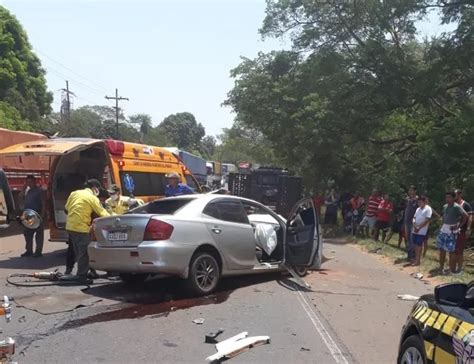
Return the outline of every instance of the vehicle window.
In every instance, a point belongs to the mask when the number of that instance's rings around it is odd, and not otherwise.
[[[259,183],[266,185],[276,185],[277,183],[277,176],[273,175],[264,175],[262,176],[261,177],[261,182]]]
[[[191,175],[187,175],[185,176],[186,182],[186,184],[190,187],[196,192],[200,191],[199,190],[199,186],[196,183],[192,176]]]
[[[172,215],[182,208],[194,199],[171,199],[169,200],[160,200],[154,201],[139,207],[130,211],[129,213],[140,214],[163,214]]]
[[[122,183],[122,187],[124,186],[124,176],[128,174],[132,177],[134,184],[135,188],[133,192],[135,196],[162,196],[165,194],[166,182],[165,174],[163,173],[134,172],[127,171],[120,171],[120,178]],[[131,194],[124,188],[122,188],[122,195],[128,196]]]
[[[239,223],[250,224],[246,213],[240,201],[236,200],[229,200],[223,199],[221,200],[213,201],[208,204],[203,211],[203,213],[214,218],[225,221]]]
[[[253,223],[268,223],[278,225],[279,223],[275,218],[274,216],[273,216],[265,210],[256,205],[244,202],[242,204],[250,222]]]
[[[316,225],[315,216],[314,210],[311,204],[303,204],[298,207],[298,208],[293,215],[290,220],[290,226],[297,227]]]

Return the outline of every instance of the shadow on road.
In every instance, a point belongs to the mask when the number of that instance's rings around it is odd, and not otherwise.
[[[42,258],[26,257],[7,257],[1,260],[0,261],[0,268],[5,269],[19,270],[30,269],[43,270],[59,266],[65,264],[65,250],[59,250],[49,253],[45,253]]]

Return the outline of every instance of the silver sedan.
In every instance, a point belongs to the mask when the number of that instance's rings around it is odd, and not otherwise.
[[[322,242],[317,215],[311,199],[302,200],[293,209],[287,221],[260,203],[240,197],[211,194],[205,195],[192,195],[161,199],[142,206],[124,215],[96,219],[93,225],[95,239],[89,247],[90,264],[92,268],[119,274],[126,281],[144,280],[151,274],[178,276],[186,280],[190,290],[199,295],[204,295],[213,291],[217,286],[221,277],[235,275],[270,272],[280,270],[286,267],[297,267],[301,269],[318,269],[322,261]]]

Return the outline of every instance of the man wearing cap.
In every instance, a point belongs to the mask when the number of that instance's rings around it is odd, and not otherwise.
[[[125,196],[121,196],[121,189],[116,185],[112,185],[107,191],[110,196],[105,202],[107,211],[111,214],[116,215],[120,215],[126,213],[130,209],[144,204],[143,200]]]
[[[193,189],[188,186],[184,184],[179,183],[180,177],[179,173],[173,172],[168,174],[167,173],[166,177],[168,181],[168,185],[166,187],[165,196],[168,197],[192,194],[194,193]]]
[[[69,240],[73,246],[77,264],[78,265],[77,272],[78,280],[86,283],[90,283],[87,277],[89,266],[88,246],[90,243],[90,229],[92,221],[92,215],[95,214],[100,217],[105,217],[110,215],[102,206],[98,197],[102,188],[101,183],[95,179],[91,179],[86,182],[84,189],[75,191],[71,193],[66,203],[65,208],[67,215],[66,229],[69,235]]]

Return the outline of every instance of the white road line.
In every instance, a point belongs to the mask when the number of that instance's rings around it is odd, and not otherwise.
[[[348,364],[348,361],[335,341],[324,326],[316,313],[312,308],[311,304],[308,300],[306,296],[301,291],[297,290],[298,300],[307,314],[318,333],[328,348],[330,352],[336,363]]]

